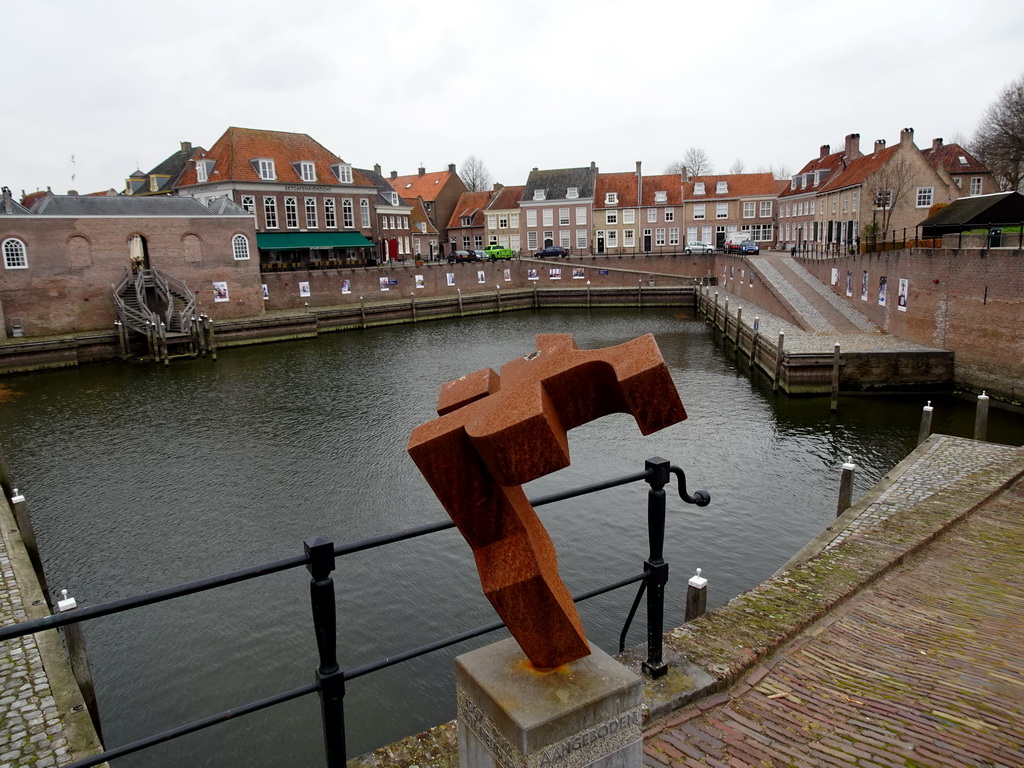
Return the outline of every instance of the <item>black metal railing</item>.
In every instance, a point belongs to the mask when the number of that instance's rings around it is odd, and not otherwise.
[[[125,598],[6,626],[0,628],[0,641],[94,619],[303,566],[310,572],[310,600],[319,658],[313,683],[311,683],[170,729],[68,764],[64,768],[88,768],[242,716],[316,692],[320,695],[327,768],[344,768],[346,761],[344,706],[345,682],[497,630],[505,625],[499,620],[344,672],[337,657],[336,607],[332,572],[339,557],[455,528],[452,521],[441,521],[398,532],[338,545],[321,536],[305,540],[303,554]],[[534,508],[639,481],[648,482],[648,533],[650,553],[640,573],[572,597],[575,603],[639,582],[640,586],[620,636],[620,654],[624,649],[625,639],[642,596],[647,595],[647,659],[641,664],[645,674],[657,678],[669,670],[662,658],[664,590],[669,570],[663,556],[667,502],[665,487],[675,474],[680,500],[703,507],[711,502],[707,491],[687,492],[684,471],[659,456],[648,460],[641,472],[533,499]]]
[[[921,226],[898,228],[884,231],[868,232],[860,236],[823,242],[802,241],[791,246],[793,254],[805,257],[820,258],[883,252],[911,248],[969,248],[976,249],[1009,248],[1019,251],[1024,250],[1024,222],[992,222],[983,224],[960,225],[953,227],[943,227],[940,233],[929,227],[928,232]]]

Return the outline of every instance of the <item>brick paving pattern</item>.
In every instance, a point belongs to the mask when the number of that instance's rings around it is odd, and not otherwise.
[[[0,768],[27,766],[45,768],[70,762],[71,758],[65,733],[34,635],[0,642]],[[27,620],[20,589],[15,577],[5,539],[0,535],[0,626]]]
[[[923,552],[863,591],[754,670],[727,692],[707,698],[650,726],[645,735],[645,764],[651,768],[711,766],[745,768],[780,768],[784,766],[884,766],[918,768],[925,766],[976,766],[1018,768],[1024,764],[1024,661],[1019,634],[1024,622],[1024,530],[1019,521],[1024,498],[1024,480],[996,497],[928,546]]]

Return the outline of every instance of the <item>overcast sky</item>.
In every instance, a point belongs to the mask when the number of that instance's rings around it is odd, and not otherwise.
[[[38,0],[4,5],[0,182],[16,194],[50,187],[57,193],[124,189],[124,178],[137,168],[148,171],[188,141],[207,148],[230,126],[306,133],[358,168],[380,164],[384,173],[442,170],[475,154],[504,185],[523,184],[532,167],[557,168],[596,164],[604,172],[632,171],[640,159],[645,174],[660,174],[692,145],[705,148],[718,172],[727,172],[738,158],[749,172],[779,165],[794,173],[826,143],[838,149],[847,133],[861,133],[861,148],[869,151],[877,137],[896,142],[903,127],[913,127],[918,147],[929,146],[933,137],[972,136],[981,113],[1024,68],[1024,4],[1018,0],[843,2],[686,2],[674,1],[444,0],[437,2],[204,1]]]

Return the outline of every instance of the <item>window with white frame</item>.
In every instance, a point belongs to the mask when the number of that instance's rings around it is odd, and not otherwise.
[[[276,197],[268,196],[263,198],[265,225],[266,228],[278,228]]]
[[[627,225],[635,223],[635,216],[636,210],[631,208],[629,209],[624,209],[622,212],[622,222]]]
[[[588,238],[587,237],[587,229],[576,229],[576,248],[581,251],[585,250],[587,247]]]
[[[833,195],[831,199],[831,204],[832,212],[834,215],[837,211],[837,196]]]
[[[271,159],[258,159],[258,173],[261,180],[275,180],[276,177],[274,161]]]
[[[705,182],[694,182],[694,188],[693,193],[696,195],[705,195]]]
[[[728,203],[721,202],[716,204],[716,218],[721,219],[728,218]]]
[[[203,161],[197,161],[196,164],[197,181],[201,183],[208,181],[208,170],[207,163]]]
[[[647,208],[646,211],[646,217],[647,223],[653,223],[657,222],[657,208]]]
[[[462,226],[472,226],[473,222],[473,216],[465,216],[461,218]]]
[[[728,182],[723,180],[716,183],[716,194],[728,194]]]
[[[520,225],[519,220],[519,213],[510,213],[509,216],[509,227],[513,229],[518,229]]]
[[[575,220],[577,225],[585,225],[587,222],[587,211],[586,207],[580,206],[575,208]]]
[[[811,199],[809,206],[809,211],[810,215],[814,215],[815,213],[815,201]]]
[[[241,205],[244,210],[251,214],[255,214],[256,210],[255,195],[243,195],[241,198]]]
[[[348,198],[342,198],[342,222],[344,228],[354,228],[354,208],[352,199]]]
[[[471,246],[471,235],[463,235],[463,249],[468,250]]]
[[[497,214],[489,214],[487,218],[487,225],[489,229],[497,229]]]
[[[559,245],[564,248],[569,248],[571,244],[571,230],[559,230]]]
[[[395,206],[399,206],[399,196],[397,192],[391,191],[389,194],[391,205]]]
[[[983,181],[981,177],[972,177],[970,180],[970,188],[969,194],[973,196],[976,195],[980,195],[982,192],[982,181]]]
[[[491,233],[489,236],[489,244],[492,245],[496,245],[498,242],[497,237],[495,234]]]
[[[655,191],[655,203],[667,203],[667,191]]]
[[[623,247],[630,248],[635,246],[635,230],[631,229],[624,229],[623,232]]]
[[[743,204],[743,218],[754,218],[755,214],[755,203],[751,201],[745,201]]]
[[[301,161],[299,165],[301,179],[305,182],[316,182],[316,177],[315,166],[313,162]]]
[[[961,179],[960,177],[955,177],[954,176],[953,181],[957,188],[960,189],[962,188],[962,184]]]
[[[297,198],[292,196],[284,197],[284,202],[286,225],[287,228],[298,228]]]
[[[537,249],[538,245],[537,231],[527,231],[527,248],[532,251]]]
[[[665,237],[666,232],[665,228],[655,228],[655,246],[663,246],[666,244]]]
[[[702,204],[695,204],[693,207],[693,220],[701,220],[705,219],[705,204],[701,203]]]
[[[369,201],[365,198],[360,200],[361,222],[361,227],[365,229],[370,228],[371,224],[370,209]]]
[[[686,234],[687,242],[689,243],[697,241],[698,227],[693,226],[687,227]]]
[[[553,209],[542,209],[542,226],[553,226]]]
[[[334,198],[324,198],[323,202],[324,206],[325,222],[325,226],[328,228],[337,228],[336,206],[336,202]]]
[[[317,211],[316,198],[312,197],[306,197],[304,202],[305,206],[305,213],[306,227],[310,229],[314,229],[318,228],[318,216]]]
[[[875,192],[873,204],[876,209],[886,210],[892,207],[892,189],[880,189]]]
[[[605,205],[617,205],[618,201],[617,192],[607,192],[605,196]]]
[[[679,237],[680,231],[678,227],[669,228],[669,245],[679,245]]]
[[[546,200],[546,189],[535,189],[533,199],[535,201],[542,201]]]
[[[237,234],[232,239],[232,249],[235,260],[249,260],[250,258],[249,243],[247,238],[241,234]]]
[[[578,187],[567,187],[566,198],[569,199],[579,199],[579,191]]]
[[[483,245],[483,234],[474,234],[474,247],[478,249],[482,249]]]
[[[28,269],[27,250],[24,242],[17,238],[9,238],[4,241],[2,246],[4,259],[4,265],[6,269]]]
[[[502,214],[498,216],[498,227],[503,229],[508,228],[508,218],[506,214]]]
[[[567,206],[566,208],[559,208],[559,226],[566,226],[570,225],[570,210]]]
[[[848,201],[849,195],[845,193],[842,197],[842,213],[845,214],[848,212],[848,205],[849,199]]]
[[[618,211],[607,211],[605,216],[607,225],[614,225],[618,224]]]
[[[671,222],[675,220],[675,209],[670,207],[664,209],[664,220],[667,222]]]
[[[339,164],[337,167],[337,175],[340,183],[352,183],[353,181],[352,166],[345,164]]]
[[[554,243],[554,235],[553,231],[547,230],[549,231],[543,231],[542,237],[546,247],[549,242]]]
[[[853,190],[851,197],[851,212],[856,214],[858,205],[858,190]]]
[[[933,204],[934,198],[934,187],[931,186],[917,187],[916,207],[921,208],[928,208]]]
[[[526,226],[533,227],[537,226],[538,221],[537,212],[535,209],[528,209],[526,212]]]
[[[611,248],[618,248],[618,230],[608,230],[606,233],[606,247]]]

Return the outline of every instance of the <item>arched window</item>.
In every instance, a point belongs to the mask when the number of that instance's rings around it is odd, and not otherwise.
[[[247,239],[244,235],[238,234],[233,237],[232,241],[232,245],[234,257],[235,260],[246,260],[250,259],[249,244]]]
[[[21,240],[14,238],[9,238],[3,242],[2,248],[5,268],[10,269],[28,269],[27,253],[25,244]]]

